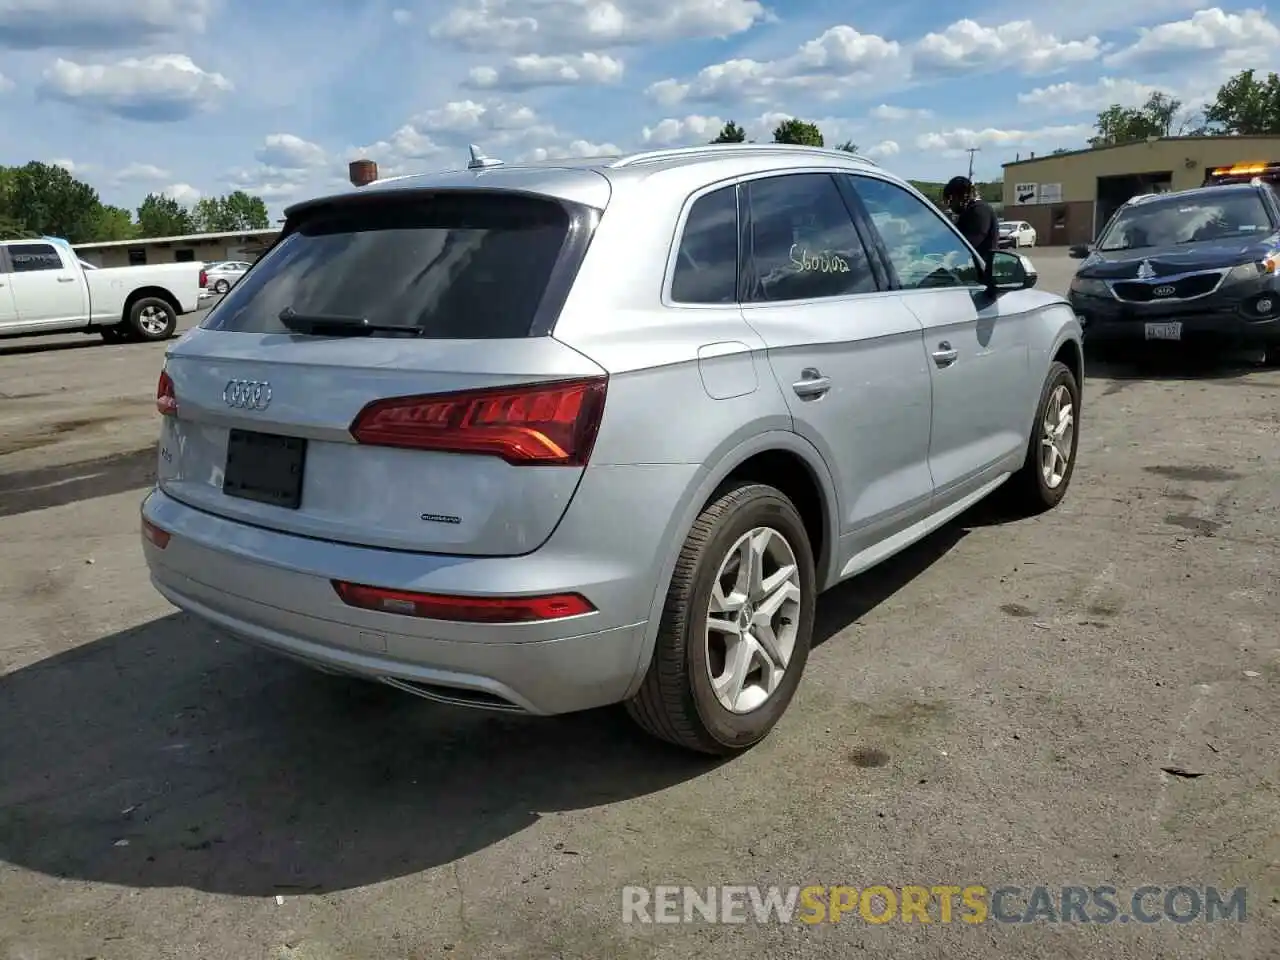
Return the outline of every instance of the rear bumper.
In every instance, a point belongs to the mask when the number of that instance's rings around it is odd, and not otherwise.
[[[372,549],[312,540],[252,527],[193,509],[155,489],[142,504],[143,517],[172,536],[164,550],[143,539],[144,553],[155,588],[175,606],[241,639],[326,670],[378,680],[442,702],[547,715],[588,709],[624,700],[640,670],[648,620],[626,616],[653,595],[652,558],[636,558],[634,564],[576,563],[539,552],[515,558],[464,558]],[[353,608],[343,604],[332,587],[333,578],[415,591],[497,596],[579,590],[605,612],[551,622],[503,625],[446,623]],[[601,601],[624,593],[637,595],[636,607]]]

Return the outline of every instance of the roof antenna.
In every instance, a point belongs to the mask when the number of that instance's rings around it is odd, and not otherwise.
[[[469,144],[470,160],[468,164],[468,169],[484,169],[502,165],[503,161],[488,157],[478,145]]]

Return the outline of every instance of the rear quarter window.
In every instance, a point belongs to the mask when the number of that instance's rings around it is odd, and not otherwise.
[[[297,221],[286,225],[285,234],[207,317],[204,328],[247,333],[290,333],[278,317],[288,307],[298,314],[366,318],[370,324],[415,327],[422,337],[442,339],[491,339],[528,337],[571,230],[571,212],[554,200],[507,194],[441,194],[370,199],[302,213]]]

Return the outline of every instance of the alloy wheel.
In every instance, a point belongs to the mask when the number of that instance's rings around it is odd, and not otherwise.
[[[1065,384],[1058,384],[1051,393],[1043,421],[1040,449],[1040,466],[1043,479],[1048,489],[1055,489],[1063,483],[1069,468],[1074,435],[1074,411],[1071,393]]]
[[[162,308],[152,305],[148,305],[139,312],[138,323],[142,330],[149,336],[161,336],[165,331],[168,324],[168,315]]]
[[[781,686],[796,645],[802,593],[800,572],[794,551],[783,535],[770,527],[758,527],[740,537],[722,559],[714,581],[706,621],[706,662],[713,692],[723,708],[734,714],[748,713],[761,707]]]

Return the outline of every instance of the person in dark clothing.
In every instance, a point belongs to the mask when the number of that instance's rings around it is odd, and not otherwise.
[[[991,205],[978,196],[971,181],[962,175],[951,179],[945,186],[943,192],[943,202],[956,216],[956,226],[982,257],[985,266],[983,282],[989,285],[993,282],[995,253],[998,247],[998,219]]]

